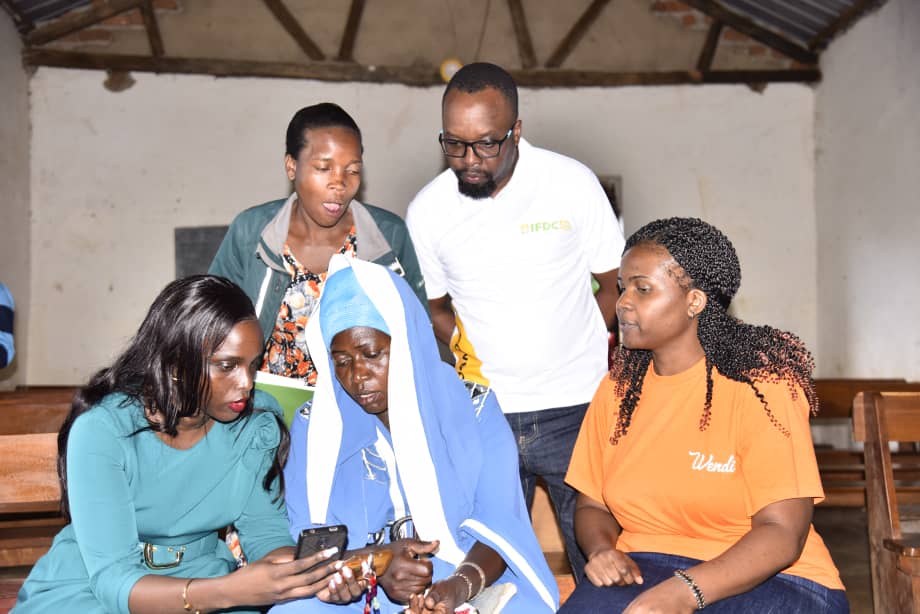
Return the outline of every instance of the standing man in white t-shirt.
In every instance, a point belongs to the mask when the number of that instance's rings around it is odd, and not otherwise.
[[[585,560],[575,541],[573,519],[576,494],[563,480],[585,410],[607,368],[607,330],[614,318],[617,295],[617,269],[624,242],[610,204],[595,175],[578,161],[531,145],[521,137],[516,84],[507,72],[494,64],[476,63],[465,66],[449,82],[442,100],[442,130],[439,140],[449,167],[420,191],[408,208],[407,222],[425,280],[435,334],[455,354],[457,371],[473,395],[495,394],[518,441],[522,485],[528,505],[532,503],[537,477],[544,478],[564,535],[568,557],[577,581],[581,578]],[[600,288],[592,295],[592,273]]]

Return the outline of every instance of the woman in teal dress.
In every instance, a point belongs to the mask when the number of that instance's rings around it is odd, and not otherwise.
[[[71,521],[56,537],[49,552],[37,562],[18,595],[14,613],[43,612],[201,612],[248,606],[251,610],[286,599],[311,596],[330,601],[349,600],[361,592],[356,582],[330,560],[310,573],[300,573],[332,555],[329,551],[295,561],[283,500],[282,468],[290,443],[276,404],[269,396],[253,392],[253,376],[262,352],[262,337],[250,300],[238,287],[221,277],[197,276],[170,283],[158,296],[133,340],[113,365],[98,372],[77,394],[59,436],[59,466],[64,508]],[[241,566],[216,531],[231,524],[237,527],[242,550],[249,563]]]

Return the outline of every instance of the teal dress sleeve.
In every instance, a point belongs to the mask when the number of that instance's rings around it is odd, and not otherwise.
[[[280,487],[280,479],[275,479],[269,491],[264,488],[263,480],[273,460],[276,448],[280,442],[280,425],[274,416],[281,415],[281,410],[274,398],[257,390],[253,405],[264,408],[263,412],[252,417],[250,428],[255,428],[249,450],[244,457],[244,463],[250,466],[257,479],[240,516],[235,523],[240,535],[240,544],[248,560],[256,561],[277,548],[294,545],[288,531],[288,520],[284,501]]]
[[[75,421],[68,438],[67,457],[68,498],[73,526],[82,559],[87,571],[91,591],[108,612],[128,612],[128,597],[135,583],[149,572],[143,564],[139,549],[139,539],[133,499],[129,481],[128,457],[122,445],[125,435],[117,431],[115,423],[107,419],[107,413],[97,411],[84,414]]]

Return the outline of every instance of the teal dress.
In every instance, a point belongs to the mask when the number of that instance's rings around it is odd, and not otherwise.
[[[218,539],[215,531],[232,523],[238,528],[242,548],[248,560],[258,560],[276,548],[293,545],[283,502],[273,502],[278,490],[277,480],[271,493],[261,485],[279,442],[279,428],[273,414],[281,411],[269,396],[257,391],[253,405],[267,409],[230,424],[214,423],[205,437],[188,450],[178,450],[164,444],[147,426],[142,407],[123,394],[111,394],[75,421],[68,439],[67,464],[71,522],[56,536],[49,552],[36,563],[20,591],[13,613],[39,612],[128,613],[128,597],[135,583],[146,574],[159,574],[185,578],[222,576],[236,569],[235,561],[224,541]],[[171,566],[181,552],[179,565]]]

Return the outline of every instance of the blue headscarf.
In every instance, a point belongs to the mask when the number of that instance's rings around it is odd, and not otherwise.
[[[326,279],[321,297],[321,304],[327,307],[320,310],[320,325],[323,338],[329,348],[335,335],[350,328],[361,326],[377,329],[389,335],[390,331],[383,318],[359,283],[352,268],[348,267],[337,272]]]

